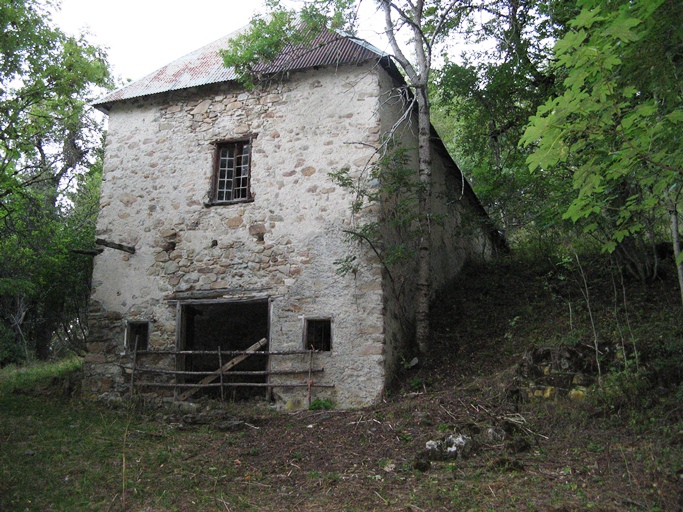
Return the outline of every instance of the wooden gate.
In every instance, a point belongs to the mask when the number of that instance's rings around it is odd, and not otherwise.
[[[138,350],[137,343],[134,350],[132,366],[130,370],[130,394],[134,394],[136,389],[153,387],[162,388],[172,388],[177,399],[186,400],[200,390],[219,387],[221,400],[225,400],[225,389],[233,387],[254,387],[266,389],[266,396],[270,397],[273,388],[282,387],[308,387],[309,404],[311,399],[311,387],[328,388],[335,386],[331,384],[319,384],[314,381],[313,375],[323,373],[325,368],[314,368],[312,364],[314,351],[308,350],[284,351],[265,351],[260,349],[267,345],[268,341],[264,338],[242,351],[225,351],[220,349],[213,351],[198,351],[176,350],[172,351]],[[141,365],[139,356],[152,356],[173,358],[174,362],[191,355],[216,356],[216,371],[201,371],[171,370]],[[308,355],[308,365],[302,368],[285,370],[241,371],[233,370],[238,364],[250,357],[280,357],[293,355]],[[239,377],[263,376],[267,379],[272,375],[307,375],[307,381],[283,384],[267,382],[240,382]],[[153,376],[153,374],[167,379],[172,376],[175,382],[147,380],[143,380],[142,376]],[[196,383],[179,382],[187,377],[198,379]],[[227,375],[231,377],[230,382],[226,381]]]

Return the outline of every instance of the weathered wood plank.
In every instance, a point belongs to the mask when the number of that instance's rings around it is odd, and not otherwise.
[[[206,300],[224,298],[229,298],[231,302],[266,300],[261,295],[271,290],[270,288],[252,288],[248,289],[232,288],[225,289],[203,290],[198,290],[183,292],[174,292],[164,297],[165,300],[178,300],[182,301],[201,300]]]
[[[101,248],[93,250],[85,249],[71,249],[69,250],[71,253],[92,256],[96,256],[100,254],[105,250]]]
[[[135,254],[135,247],[125,245],[105,240],[100,238],[95,239],[96,244],[111,248],[132,254]]]

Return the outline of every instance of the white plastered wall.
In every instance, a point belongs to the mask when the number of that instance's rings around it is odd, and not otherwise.
[[[315,376],[316,382],[335,385],[331,388],[312,388],[315,396],[329,397],[340,407],[355,407],[375,402],[382,393],[385,380],[382,292],[380,269],[372,253],[347,244],[342,230],[349,227],[349,193],[332,183],[327,173],[346,167],[357,174],[374,154],[367,144],[377,143],[380,128],[378,118],[379,72],[370,66],[331,68],[295,73],[288,79],[248,93],[236,86],[222,84],[115,104],[110,113],[98,237],[137,248],[134,256],[108,248],[96,258],[93,279],[92,336],[87,368],[87,387],[95,393],[126,386],[119,368],[126,320],[150,320],[150,347],[161,351],[176,347],[176,309],[172,294],[221,291],[225,300],[249,297],[272,297],[270,350],[303,349],[302,328],[305,317],[333,318],[333,351],[314,355],[314,366],[324,366],[326,372]],[[245,203],[208,207],[214,141],[253,136],[251,189],[255,200]],[[306,406],[307,389],[276,387],[274,393],[292,407]],[[340,277],[333,262],[357,251],[360,264],[357,274]],[[271,367],[308,365],[308,355],[271,361]],[[276,377],[272,383],[301,382],[301,378]]]

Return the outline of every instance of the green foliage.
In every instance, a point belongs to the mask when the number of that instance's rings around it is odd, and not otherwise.
[[[89,281],[92,269],[92,256],[71,253],[70,249],[88,249],[93,247],[100,174],[95,172],[77,177],[78,192],[68,192],[64,197],[68,204],[56,209],[33,190],[31,195],[24,194],[15,200],[15,212],[5,219],[5,225],[1,228],[0,251],[4,259],[0,274],[0,320],[6,331],[15,331],[14,345],[18,345],[23,356],[59,355],[62,351],[83,353],[85,328],[83,321],[89,295]],[[5,336],[3,346],[16,354],[18,348],[8,349],[9,338]]]
[[[93,117],[85,115],[87,103],[95,92],[94,87],[110,86],[108,66],[102,49],[89,44],[85,38],[68,36],[51,25],[49,13],[52,4],[29,0],[18,0],[0,5],[0,21],[3,36],[0,40],[0,51],[3,57],[0,67],[0,185],[0,200],[36,184],[47,184],[53,187],[87,158],[92,149],[92,143],[99,143],[98,136],[92,141],[92,129],[97,127]],[[11,213],[11,202],[4,200],[0,212],[0,218]]]
[[[524,145],[535,149],[528,159],[530,169],[543,175],[548,173],[571,174],[573,181],[573,199],[563,216],[581,226],[584,232],[601,238],[606,251],[625,250],[636,257],[646,257],[647,249],[639,249],[644,236],[651,242],[669,210],[680,210],[683,164],[680,137],[683,120],[683,90],[680,79],[683,68],[682,32],[683,14],[677,2],[672,0],[639,0],[617,5],[610,2],[580,2],[581,12],[571,23],[571,30],[555,46],[555,71],[564,77],[562,93],[539,107],[522,139]]]
[[[445,64],[437,73],[433,88],[436,106],[433,110],[434,123],[488,212],[513,243],[549,239],[551,244],[556,242],[557,233],[567,229],[556,214],[568,206],[567,189],[571,187],[569,176],[558,174],[532,174],[525,162],[530,150],[518,145],[529,117],[556,91],[556,76],[549,64],[552,57],[552,44],[564,32],[567,20],[574,11],[574,7],[564,2],[491,0],[486,3],[486,11],[498,14],[484,20],[475,11],[462,22],[462,36],[467,43],[457,61],[447,57]]]
[[[300,32],[295,28],[296,16],[292,11],[282,10],[273,13],[271,17],[267,19],[261,15],[254,16],[252,23],[248,30],[236,36],[231,47],[226,50],[221,50],[225,65],[234,68],[236,72],[242,79],[244,84],[251,88],[254,84],[254,77],[256,65],[273,61],[287,45],[291,37],[295,36]]]
[[[78,357],[72,357],[56,362],[37,362],[30,365],[23,366],[9,365],[0,370],[0,396],[8,394],[17,390],[30,390],[42,385],[48,384],[55,379],[60,379],[65,377],[72,373],[77,372],[82,368],[83,360]]]
[[[110,84],[109,70],[103,51],[83,38],[66,35],[53,26],[50,19],[51,3],[34,0],[19,0],[0,4],[0,53],[0,189],[0,283],[0,365],[15,360],[17,356],[44,359],[62,349],[83,351],[84,317],[87,302],[91,257],[73,255],[69,249],[91,249],[94,244],[94,226],[100,177],[101,123],[86,104]]]
[[[649,323],[635,328],[635,336],[641,341],[642,349],[642,358],[648,360],[647,368],[650,373],[649,378],[659,386],[670,388],[679,387],[683,392],[683,326],[680,321],[680,311],[674,310],[662,309],[651,315]]]
[[[416,254],[419,228],[418,217],[417,191],[423,186],[419,181],[414,169],[410,165],[409,149],[386,144],[385,154],[357,176],[352,176],[348,167],[328,174],[332,181],[352,194],[350,209],[355,220],[353,228],[345,231],[352,241],[369,245],[390,273],[393,266],[411,260]],[[356,256],[348,255],[334,262],[340,274],[356,271]],[[374,214],[368,215],[364,214],[381,203],[386,206],[380,214],[382,220]],[[433,222],[439,222],[438,218],[434,217]]]
[[[307,3],[298,11],[286,8],[279,0],[267,0],[267,14],[255,14],[248,27],[231,41],[230,47],[220,52],[226,66],[234,69],[240,80],[247,88],[253,88],[261,73],[268,69],[268,64],[272,62],[287,49],[289,54],[285,58],[295,58],[313,45],[316,35],[322,31],[344,28],[353,31],[350,13],[354,4],[353,0],[316,1]]]
[[[342,258],[338,259],[333,262],[336,268],[336,273],[341,276],[347,275],[349,272],[356,273],[358,269],[356,261],[357,261],[357,257],[354,255],[347,255]]]
[[[614,411],[618,411],[622,408],[628,406],[636,406],[642,401],[643,395],[651,386],[647,379],[647,375],[643,372],[634,372],[630,370],[624,370],[606,374],[593,392],[589,394],[599,405]]]
[[[409,382],[409,386],[411,390],[415,392],[424,390],[425,382],[422,378],[417,377],[413,377]]]
[[[311,403],[309,407],[310,410],[331,410],[335,407],[330,399],[326,399],[316,398]]]
[[[9,364],[18,364],[25,358],[25,354],[22,350],[21,345],[16,342],[15,334],[11,329],[0,323],[0,368]]]

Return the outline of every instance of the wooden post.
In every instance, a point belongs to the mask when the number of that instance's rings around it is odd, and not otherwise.
[[[134,393],[134,380],[135,372],[137,361],[137,355],[139,335],[136,335],[135,338],[133,358],[130,387],[130,394],[132,399]]]
[[[182,304],[178,301],[176,304],[176,323],[175,348],[176,352],[185,349],[185,335],[184,324],[182,314]],[[183,355],[174,354],[174,360],[175,370],[186,370],[185,364],[187,358]],[[174,399],[177,400],[180,389],[176,386],[173,391]],[[175,375],[174,380],[177,385],[178,383],[178,375]],[[182,376],[182,383],[186,383],[184,375]]]
[[[308,403],[309,409],[310,409],[312,401],[311,393],[312,383],[313,385],[312,376],[312,358],[313,352],[312,348],[309,352],[309,361],[308,382]]]
[[[224,392],[224,375],[223,371],[220,371],[220,385],[221,383],[220,389],[221,401],[225,401]],[[218,348],[219,368],[221,370],[223,366],[222,361],[222,359],[221,348],[219,344]]]
[[[116,243],[102,239],[96,237],[96,244],[111,248],[132,254],[135,254],[135,247]]]

